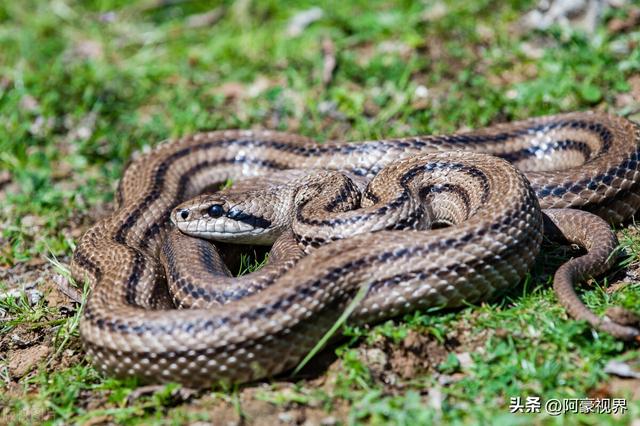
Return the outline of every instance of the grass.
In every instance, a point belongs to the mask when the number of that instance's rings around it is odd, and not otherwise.
[[[4,289],[44,278],[45,297],[32,307],[23,297],[0,298],[0,423],[22,424],[33,423],[61,424],[106,421],[130,424],[172,424],[242,418],[248,421],[333,418],[341,423],[408,424],[439,422],[462,424],[624,424],[640,416],[640,403],[631,401],[625,416],[585,414],[556,417],[508,413],[509,397],[578,398],[597,395],[630,398],[638,381],[618,382],[602,371],[609,359],[636,363],[640,356],[637,346],[628,346],[566,318],[542,273],[536,275],[502,300],[453,312],[420,312],[372,327],[345,329],[346,340],[335,349],[337,360],[320,378],[284,381],[206,394],[185,402],[175,398],[175,388],[129,401],[136,381],[119,381],[99,375],[84,359],[76,330],[78,313],[56,298],[46,257],[53,255],[66,263],[81,232],[111,206],[115,184],[131,154],[166,139],[202,129],[261,128],[294,131],[320,140],[372,138],[442,132],[556,112],[591,109],[611,111],[639,120],[640,31],[615,32],[606,27],[613,19],[625,19],[638,4],[610,11],[591,37],[555,27],[543,32],[524,30],[517,20],[534,5],[532,1],[420,2],[384,0],[322,3],[323,17],[293,38],[286,33],[290,18],[318,2],[197,1],[29,0],[0,3],[0,181],[9,179],[0,196],[0,264]],[[600,286],[585,287],[581,296],[600,315],[610,306],[638,307],[640,292],[635,280],[640,242],[635,225],[620,233],[625,253],[619,268],[630,268],[632,284],[609,296]],[[53,347],[20,377],[14,377],[11,361],[40,346]],[[332,43],[337,66],[329,82],[323,82],[323,44]],[[221,13],[220,20],[198,27],[198,18],[213,10]]]

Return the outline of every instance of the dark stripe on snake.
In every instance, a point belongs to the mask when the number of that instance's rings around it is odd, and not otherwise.
[[[263,228],[265,229],[270,227],[272,222],[269,220],[263,217],[247,213],[236,209],[231,209],[226,215],[227,217],[232,219],[252,226],[256,228]]]
[[[562,140],[560,141],[556,141],[550,144],[539,146],[533,146],[521,149],[522,150],[497,155],[500,157],[513,163],[529,159],[548,155],[554,153],[566,151],[576,151],[582,154],[585,161],[591,156],[591,149],[589,145],[581,141],[567,140]]]
[[[73,261],[76,262],[84,268],[88,270],[97,277],[98,280],[101,279],[102,273],[100,269],[97,265],[87,258],[79,251],[75,251],[73,254]]]
[[[577,182],[569,183],[562,185],[547,185],[540,188],[533,187],[539,198],[550,196],[548,195],[561,196],[569,192],[576,194],[580,193],[583,189],[596,190],[600,184],[609,185],[615,177],[619,177],[624,178],[627,173],[634,174],[640,158],[640,151],[636,150],[630,157],[618,166],[613,166],[604,173],[593,177],[589,179],[584,179]],[[615,198],[622,198],[620,194]]]

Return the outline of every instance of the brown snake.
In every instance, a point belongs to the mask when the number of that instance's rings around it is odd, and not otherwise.
[[[638,330],[595,316],[581,302],[572,289],[574,282],[607,269],[607,258],[617,243],[606,222],[589,213],[571,209],[539,210],[573,207],[592,212],[613,223],[630,218],[640,206],[640,129],[633,123],[620,117],[601,114],[574,113],[527,120],[460,134],[350,143],[335,142],[320,144],[299,136],[265,131],[221,131],[195,134],[158,147],[133,161],[127,168],[118,188],[116,212],[91,227],[79,242],[72,259],[72,273],[78,280],[88,279],[93,287],[80,324],[81,336],[96,365],[107,374],[138,377],[147,382],[176,381],[196,388],[220,381],[245,382],[276,374],[294,366],[330,327],[359,288],[368,285],[368,293],[351,318],[356,321],[373,321],[424,307],[451,307],[490,299],[522,279],[538,253],[543,233],[561,232],[569,241],[585,246],[588,253],[561,266],[553,284],[571,315],[625,340],[637,338]],[[276,241],[271,263],[255,275],[232,281],[224,276],[224,267],[209,242],[184,236],[172,228],[170,216],[180,225],[185,208],[193,231],[251,233],[272,221],[255,213],[261,210],[233,197],[252,188],[240,179],[250,176],[277,176],[280,170],[341,170],[326,175],[341,182],[336,186],[308,182],[302,194],[295,193],[291,227],[263,238],[263,243]],[[173,211],[178,204],[227,179],[240,180],[239,187],[196,200]],[[351,177],[372,180],[359,196],[357,188]],[[377,232],[354,235],[360,222]],[[430,222],[448,223],[453,226],[426,231]],[[206,225],[212,219],[224,217],[224,224]],[[312,252],[304,257],[295,241]],[[523,171],[524,175],[505,161],[480,152],[504,158]],[[351,197],[356,197],[356,210],[348,210]],[[174,261],[183,256],[196,256],[198,260]],[[212,286],[205,281],[209,276],[219,281]],[[332,227],[340,236],[327,232]]]

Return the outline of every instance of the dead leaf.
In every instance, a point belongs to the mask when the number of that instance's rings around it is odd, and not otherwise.
[[[608,374],[618,376],[618,377],[629,378],[640,379],[640,372],[632,368],[628,363],[617,361],[612,360],[605,365],[604,372]]]
[[[630,10],[628,16],[624,18],[614,18],[608,23],[607,28],[611,33],[619,33],[624,32],[635,29],[640,22],[640,8],[635,8]]]

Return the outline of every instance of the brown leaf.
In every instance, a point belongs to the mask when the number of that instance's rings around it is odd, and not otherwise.
[[[624,18],[614,18],[608,23],[607,28],[611,33],[617,33],[626,32],[635,29],[640,22],[640,8],[635,8],[630,10],[628,16]]]

